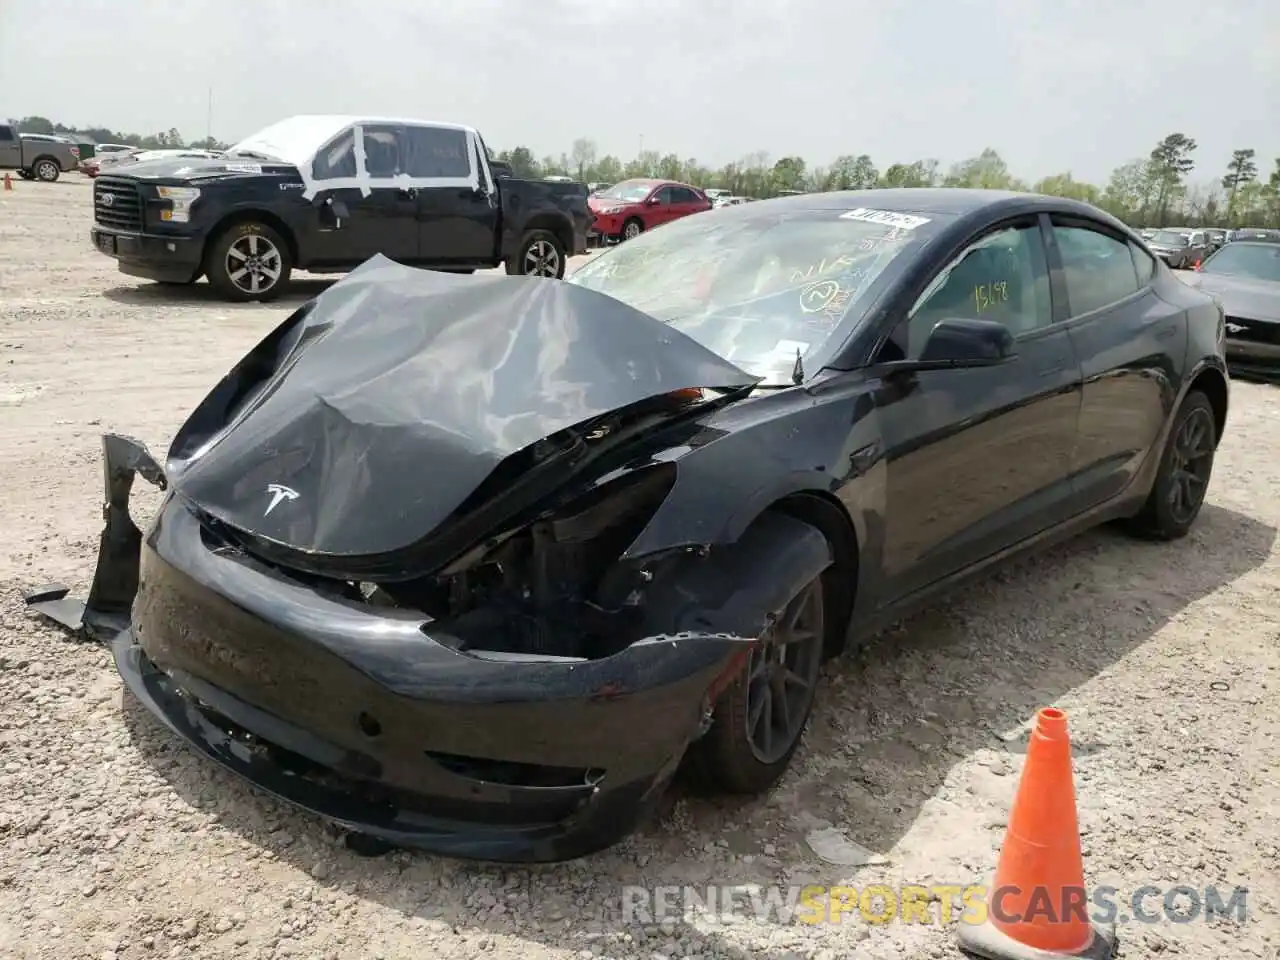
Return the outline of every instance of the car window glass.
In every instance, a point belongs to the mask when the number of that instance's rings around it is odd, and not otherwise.
[[[349,130],[321,149],[317,154],[313,163],[313,179],[324,180],[353,177],[357,176],[357,171],[354,150],[354,133]]]
[[[1129,244],[1133,259],[1139,286],[1145,286],[1153,279],[1156,267],[1155,260],[1134,242]]]
[[[672,202],[672,188],[668,186],[666,187],[662,187],[655,195],[660,204],[668,204]]]
[[[404,141],[406,149],[406,171],[411,177],[432,178],[466,178],[471,176],[471,160],[466,133],[462,130],[428,126],[406,126],[404,130]]]
[[[392,126],[366,125],[362,128],[366,170],[369,177],[375,179],[388,179],[405,172],[401,144],[401,128]]]
[[[1002,323],[1015,336],[1053,323],[1047,261],[1038,225],[1004,228],[987,236],[968,247],[943,270],[925,290],[908,316],[907,355],[911,359],[921,356],[926,341],[936,325],[944,319],[990,319]]]
[[[1054,234],[1061,254],[1068,297],[1073,315],[1081,315],[1114,303],[1136,292],[1139,288],[1138,274],[1128,244],[1096,231],[1083,228],[1054,225]]]
[[[672,187],[672,203],[692,203],[697,202],[697,196],[692,190],[682,187]]]
[[[0,140],[11,140],[16,139],[13,134],[11,128],[7,126],[0,126]]]

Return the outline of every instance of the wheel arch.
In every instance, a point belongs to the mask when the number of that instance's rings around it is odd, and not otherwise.
[[[551,233],[562,245],[566,260],[572,253],[574,242],[572,225],[566,217],[550,212],[542,212],[531,216],[526,222],[518,242],[517,255],[523,245],[524,239],[531,231],[540,230]]]
[[[217,222],[209,232],[205,242],[202,258],[202,271],[207,271],[208,267],[207,259],[214,242],[229,229],[237,225],[250,222],[260,222],[277,232],[287,244],[291,262],[296,266],[299,261],[299,253],[296,235],[286,222],[277,215],[261,208],[252,207],[230,211]]]
[[[1229,403],[1229,389],[1226,375],[1215,367],[1210,366],[1203,369],[1193,377],[1186,392],[1199,391],[1205,394],[1213,408],[1215,423],[1215,444],[1220,443],[1225,429]]]
[[[803,490],[787,494],[774,501],[763,511],[780,513],[809,524],[822,533],[832,551],[833,562],[823,574],[825,653],[828,658],[838,656],[844,650],[856,594],[859,568],[859,538],[853,522],[843,505],[829,492],[818,490]]]

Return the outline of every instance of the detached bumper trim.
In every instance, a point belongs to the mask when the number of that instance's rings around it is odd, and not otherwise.
[[[593,787],[533,789],[539,792],[581,796],[575,813],[556,822],[530,822],[512,826],[428,816],[389,802],[379,802],[357,795],[356,780],[341,770],[351,766],[352,754],[218,690],[218,707],[238,714],[227,718],[238,724],[252,724],[251,734],[267,746],[292,753],[325,767],[332,785],[327,786],[274,762],[258,744],[239,741],[208,717],[195,700],[149,660],[130,630],[121,631],[111,643],[116,667],[133,696],[162,723],[204,756],[274,797],[331,822],[345,830],[375,838],[396,846],[411,847],[458,858],[514,863],[561,861],[581,857],[608,847],[632,832],[654,807],[672,770],[606,791]]]

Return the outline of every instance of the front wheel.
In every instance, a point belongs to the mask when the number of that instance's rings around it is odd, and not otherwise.
[[[711,729],[689,748],[689,768],[704,787],[726,793],[757,794],[769,789],[784,774],[799,744],[812,708],[824,656],[825,642],[823,583],[821,574],[800,589],[776,616],[773,625],[760,639],[741,672],[715,703]]]
[[[43,182],[54,182],[58,180],[61,172],[58,164],[53,160],[46,158],[42,158],[36,162],[33,169],[34,174],[37,179]]]
[[[636,218],[630,218],[624,225],[621,237],[622,240],[632,240],[639,236],[644,230],[643,222]]]
[[[567,258],[564,246],[554,234],[545,230],[531,230],[526,233],[513,255],[506,262],[506,272],[511,275],[533,276],[560,279],[565,275]]]
[[[278,233],[265,224],[251,221],[233,225],[218,236],[208,250],[205,270],[211,284],[224,299],[234,302],[266,302],[274,299],[283,293],[289,282],[292,266],[288,245]]]
[[[1201,510],[1210,480],[1217,443],[1217,421],[1212,404],[1204,393],[1197,390],[1188,394],[1177,414],[1150,493],[1141,511],[1130,522],[1131,529],[1141,536],[1161,540],[1179,539],[1187,534]]]

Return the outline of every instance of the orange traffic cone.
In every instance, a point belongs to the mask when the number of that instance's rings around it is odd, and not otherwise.
[[[5,173],[4,178],[4,182],[3,189],[6,191],[12,191],[13,188],[11,175],[9,173]]]
[[[980,924],[960,923],[958,935],[960,949],[987,960],[1049,960],[1053,958],[1080,958],[1100,960],[1111,957],[1115,947],[1114,927],[1092,923],[1088,914],[1089,898],[1085,887],[1066,714],[1059,709],[1040,709],[1027,747],[1025,763],[993,882],[988,891],[986,920]]]

